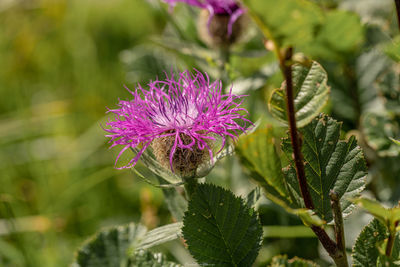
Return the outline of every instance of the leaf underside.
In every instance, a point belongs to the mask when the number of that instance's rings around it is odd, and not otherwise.
[[[100,232],[86,242],[78,251],[76,255],[76,261],[73,266],[76,267],[80,266],[81,267],[106,267],[123,266],[127,266],[129,259],[128,251],[136,246],[141,238],[146,234],[147,230],[144,226],[131,223],[125,226],[114,227]]]
[[[146,249],[166,242],[175,239],[180,235],[181,222],[166,225],[149,231],[143,225],[131,223],[126,225],[113,227],[103,230],[98,233],[93,237],[87,240],[81,248],[76,253],[74,263],[70,266],[75,267],[113,267],[117,266],[124,267],[136,267],[141,266],[146,267],[150,266],[155,267],[175,267],[182,266],[175,263],[166,261],[166,258],[160,253],[155,253],[145,250]]]
[[[327,84],[327,74],[320,64],[314,61],[310,66],[306,66],[299,64],[294,64],[292,67],[293,85],[294,95],[295,96],[294,103],[296,113],[295,115],[298,128],[306,125],[321,112],[329,97],[330,88]],[[273,116],[287,125],[287,116],[285,98],[286,85],[284,82],[280,88],[275,90],[272,94],[269,103],[269,109]]]

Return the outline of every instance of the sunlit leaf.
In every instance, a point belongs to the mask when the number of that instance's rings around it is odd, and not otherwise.
[[[397,145],[400,146],[400,140],[396,140],[396,139],[391,138],[389,139]]]
[[[365,210],[372,214],[373,216],[379,220],[385,225],[388,227],[392,227],[394,228],[396,223],[400,220],[400,207],[388,208],[385,207],[380,203],[374,200],[365,198],[357,198],[352,201],[357,204]]]
[[[182,221],[175,223],[169,224],[159,227],[147,232],[140,241],[140,243],[137,248],[138,249],[147,249],[151,247],[156,246],[163,243],[174,240],[180,237],[181,235],[181,229],[183,225]]]
[[[294,98],[295,96],[294,102],[296,113],[296,119],[298,127],[303,127],[319,114],[329,98],[329,94],[330,90],[327,84],[327,74],[320,64],[314,61],[310,66],[306,66],[299,64],[293,65],[292,70],[293,82]],[[280,88],[275,90],[272,94],[269,103],[269,110],[277,119],[287,124],[287,116],[285,100],[286,98],[286,85],[284,82]]]
[[[262,235],[262,229],[256,213],[253,209],[248,207],[244,201],[223,188],[208,184],[199,184],[189,203],[189,207],[184,218],[184,226],[182,230],[185,240],[192,255],[200,265],[231,266],[252,266],[260,248]]]

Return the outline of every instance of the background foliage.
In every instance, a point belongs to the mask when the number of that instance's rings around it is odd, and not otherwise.
[[[392,207],[400,197],[399,179],[400,175],[399,157],[400,147],[389,138],[400,140],[400,89],[398,61],[399,39],[393,4],[390,0],[296,0],[274,1],[245,0],[270,28],[259,31],[250,22],[246,37],[232,50],[230,63],[222,67],[219,52],[208,48],[197,35],[195,17],[199,11],[179,4],[171,17],[166,6],[157,1],[127,0],[102,1],[54,0],[10,1],[0,1],[0,93],[0,266],[65,266],[72,263],[74,250],[88,237],[102,227],[132,222],[143,223],[145,230],[174,222],[166,207],[175,203],[164,203],[162,191],[144,182],[134,172],[113,170],[113,163],[118,150],[108,150],[101,126],[105,121],[106,107],[113,107],[119,98],[128,98],[129,94],[122,85],[133,88],[136,83],[162,76],[164,70],[190,68],[195,67],[208,72],[212,78],[223,78],[228,89],[233,82],[235,92],[249,94],[245,104],[253,121],[260,119],[265,128],[258,129],[254,136],[257,145],[251,140],[242,139],[239,144],[240,161],[248,170],[243,172],[237,157],[228,158],[219,163],[207,179],[214,184],[233,190],[236,195],[246,196],[254,187],[250,177],[278,190],[271,193],[278,195],[286,189],[272,173],[290,163],[278,145],[273,149],[263,142],[276,143],[285,136],[284,125],[269,113],[267,103],[270,98],[281,101],[278,94],[282,79],[272,52],[266,52],[262,42],[264,34],[283,45],[294,44],[300,58],[317,60],[327,72],[328,82],[321,76],[320,102],[326,102],[325,94],[330,90],[330,97],[323,111],[343,123],[341,131],[337,126],[336,140],[345,139],[347,133],[355,135],[364,152],[368,167],[366,194],[374,197]],[[285,261],[285,257],[272,257],[279,254],[287,254],[289,259],[297,256],[315,261],[322,266],[327,266],[328,258],[322,253],[317,240],[294,214],[301,214],[302,210],[284,209],[263,197],[257,204],[265,239],[255,265],[264,266],[272,261],[274,267]],[[356,211],[346,221],[347,247],[352,248],[359,233],[378,229],[385,231],[380,221],[375,220],[363,229],[373,217]],[[190,263],[194,261],[178,240],[156,248],[168,258],[149,252],[142,259]],[[110,235],[128,232],[132,225],[125,229],[108,230]],[[361,247],[365,236],[361,235],[354,249],[371,249]],[[245,160],[260,155],[260,162],[255,165]],[[294,259],[291,263],[308,266],[313,264]],[[140,165],[139,170],[148,178],[152,175]],[[272,159],[266,165],[261,161],[265,157]],[[303,220],[315,220],[303,213]],[[279,159],[288,164],[281,167]],[[306,121],[313,115],[305,114]]]

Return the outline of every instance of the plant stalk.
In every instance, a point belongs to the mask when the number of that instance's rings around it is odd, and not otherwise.
[[[385,254],[387,257],[391,257],[392,252],[395,238],[395,233],[391,232],[390,231],[388,242],[386,248]]]
[[[337,246],[342,255],[340,256],[342,257],[341,262],[342,265],[337,265],[340,266],[348,266],[348,262],[347,259],[345,241],[344,232],[343,217],[338,194],[335,191],[331,190],[330,193],[331,204],[335,225],[334,223],[334,228],[336,239]]]
[[[289,129],[296,171],[300,189],[304,203],[307,209],[313,210],[314,206],[308,187],[305,172],[303,157],[301,150],[301,142],[298,135],[295,114],[293,86],[292,71],[292,64],[293,48],[289,47],[285,51],[283,55],[281,53],[278,57],[280,62],[280,66],[286,82],[286,100],[287,114],[289,125]],[[312,226],[311,228],[314,232],[325,249],[339,267],[348,267],[347,259],[339,249],[337,245],[329,236],[324,229],[318,226]]]
[[[285,78],[286,82],[286,97],[287,115],[289,124],[289,128],[295,164],[295,166],[299,183],[300,189],[306,208],[313,210],[314,206],[308,189],[304,166],[302,153],[301,152],[301,146],[297,130],[295,115],[294,100],[291,62],[293,53],[293,48],[289,47],[286,51],[280,62],[281,68]]]
[[[189,201],[194,193],[197,187],[198,183],[196,178],[191,177],[189,178],[183,178],[184,183],[184,187],[186,194],[187,200]]]
[[[390,226],[389,229],[389,235],[388,242],[386,247],[385,254],[387,257],[391,257],[393,249],[395,239],[396,235],[396,229],[399,223],[398,221],[397,221],[394,226],[392,230]]]
[[[219,67],[219,76],[224,85],[226,85],[229,80],[229,75],[226,67],[229,65],[230,61],[230,47],[228,46],[223,46],[219,48],[219,63],[218,61]]]
[[[400,29],[400,0],[394,0],[395,2],[396,8],[396,10],[398,22],[399,31]]]

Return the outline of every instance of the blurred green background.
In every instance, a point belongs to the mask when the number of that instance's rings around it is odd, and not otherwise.
[[[115,106],[119,97],[123,98],[128,96],[123,84],[132,85],[126,82],[124,67],[119,59],[121,51],[141,43],[148,35],[159,32],[164,23],[157,12],[144,0],[85,1],[79,0],[51,0],[7,1],[1,0],[0,5],[0,204],[0,266],[66,266],[72,262],[73,253],[83,240],[103,226],[136,221],[152,227],[158,224],[159,217],[155,216],[162,203],[162,193],[135,179],[129,171],[118,171],[112,168],[117,150],[108,150],[102,127],[106,108]]]

